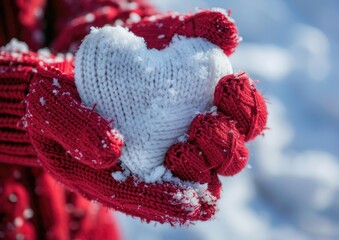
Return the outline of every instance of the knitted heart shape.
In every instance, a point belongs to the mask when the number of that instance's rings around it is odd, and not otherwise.
[[[170,45],[162,50],[148,49],[144,39],[121,27],[105,27],[101,29],[92,29],[90,34],[83,41],[76,56],[75,69],[75,82],[82,101],[87,107],[92,107],[96,104],[95,110],[108,120],[114,119],[114,127],[120,132],[124,139],[125,145],[120,159],[125,167],[147,182],[156,182],[164,173],[165,169],[163,165],[164,157],[170,146],[176,142],[178,138],[187,132],[189,125],[197,112],[203,112],[209,109],[212,105],[214,89],[219,79],[223,76],[232,73],[232,67],[227,57],[219,47],[201,38],[188,38],[181,36],[175,36]]]

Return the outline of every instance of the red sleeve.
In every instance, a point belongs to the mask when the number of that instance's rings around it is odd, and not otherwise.
[[[48,18],[52,18],[51,20],[47,19],[47,23],[53,31],[48,33],[48,37],[51,41],[49,42],[52,49],[56,52],[63,52],[68,51],[75,52],[83,39],[89,32],[91,27],[102,27],[107,24],[113,25],[116,23],[124,23],[132,22],[156,13],[153,7],[144,0],[137,0],[132,2],[127,0],[96,0],[94,1],[82,0],[78,5],[73,2],[63,0],[61,1],[50,1],[47,7],[47,11],[53,14]]]
[[[8,42],[13,38],[16,38],[27,43],[33,51],[43,47],[44,39],[44,35],[42,29],[44,22],[43,15],[45,3],[45,0],[32,0],[28,1],[14,0],[0,0],[0,46],[4,45]]]

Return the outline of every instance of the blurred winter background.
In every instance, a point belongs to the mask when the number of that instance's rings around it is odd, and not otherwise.
[[[235,54],[231,58],[235,71],[246,70],[253,79],[260,79],[258,87],[268,100],[269,115],[268,130],[264,136],[249,144],[251,152],[248,168],[235,177],[223,178],[223,193],[219,206],[220,210],[214,220],[204,223],[199,223],[189,228],[172,228],[168,226],[142,223],[137,219],[133,219],[122,214],[118,214],[126,240],[185,240],[223,240],[227,239],[238,240],[278,240],[282,239],[301,240],[330,240],[339,239],[339,83],[338,79],[339,27],[339,0],[314,1],[304,0],[259,0],[253,1],[240,0],[151,0],[163,11],[173,10],[184,13],[197,7],[205,8],[218,7],[232,9],[232,16],[235,20],[243,40]]]

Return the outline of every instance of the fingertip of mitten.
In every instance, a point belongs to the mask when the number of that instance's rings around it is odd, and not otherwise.
[[[176,33],[182,35],[189,37],[199,37],[204,38],[214,44],[221,48],[227,56],[231,55],[234,52],[240,41],[240,39],[238,35],[238,31],[233,19],[230,18],[228,14],[219,10],[218,11],[211,9],[213,10],[208,10],[202,11],[188,18],[184,21],[183,25],[179,27]]]
[[[179,142],[171,147],[167,153],[165,159],[164,163],[167,169],[172,170],[173,174],[183,180],[193,182],[206,183],[210,182],[211,178],[209,168],[202,155],[202,152],[195,146],[187,143]]]
[[[218,83],[215,89],[214,98],[214,104],[218,109],[220,111],[227,116],[236,121],[236,126],[240,133],[245,136],[245,142],[253,139],[262,132],[265,128],[267,120],[267,109],[265,100],[255,86],[253,82],[246,73],[242,72],[237,74],[233,74],[223,77]]]
[[[214,171],[220,175],[229,176],[233,175],[239,172],[246,164],[248,156],[248,151],[244,143],[243,136],[238,131],[233,121],[227,117],[220,113],[214,113],[200,114],[193,120],[188,133],[189,137],[187,141],[197,146],[201,151],[212,173]]]

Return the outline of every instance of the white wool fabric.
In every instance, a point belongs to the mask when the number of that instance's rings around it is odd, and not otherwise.
[[[178,138],[187,132],[190,124],[197,112],[205,112],[212,106],[214,89],[219,79],[223,76],[232,73],[232,67],[227,57],[219,47],[201,38],[188,38],[181,36],[175,36],[169,46],[162,50],[148,49],[144,39],[135,35],[127,29],[120,27],[106,27],[99,29],[92,29],[90,34],[85,38],[76,55],[75,68],[75,82],[82,101],[89,107],[97,104],[95,110],[108,120],[114,119],[113,125],[124,137],[125,145],[120,159],[128,170],[142,179],[146,179],[163,169],[164,156],[172,144],[176,143]],[[152,181],[159,180],[153,177]]]

